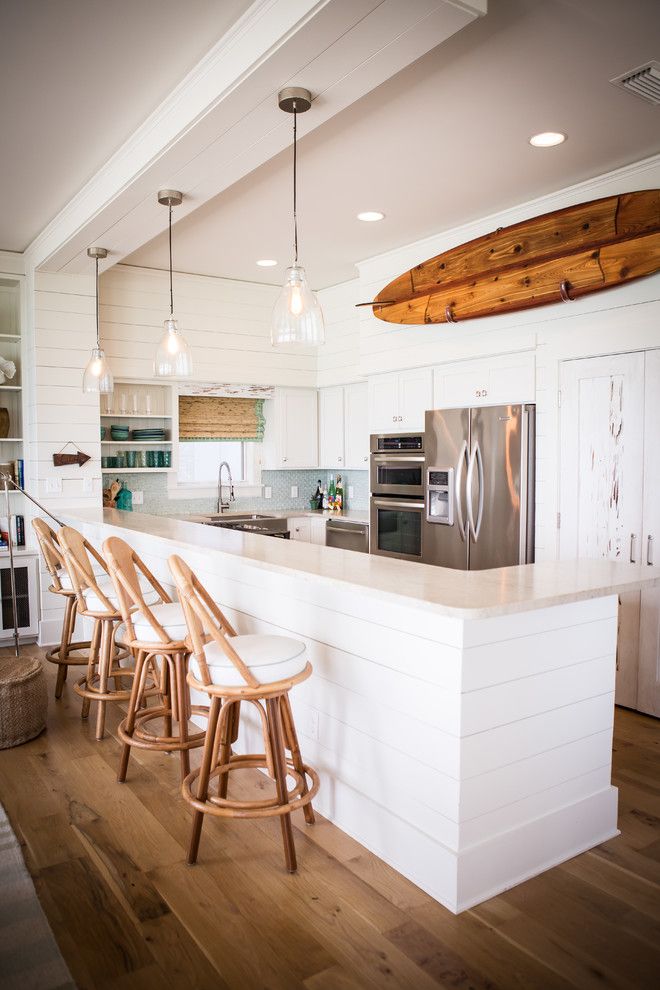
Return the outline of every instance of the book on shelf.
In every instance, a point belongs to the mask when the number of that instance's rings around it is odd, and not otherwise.
[[[24,459],[18,459],[12,461],[0,463],[0,473],[9,475],[9,476],[20,489],[24,488]]]
[[[12,540],[14,547],[25,547],[25,523],[23,515],[12,515],[10,518]],[[8,521],[6,516],[0,518],[0,549],[6,549],[8,546]]]

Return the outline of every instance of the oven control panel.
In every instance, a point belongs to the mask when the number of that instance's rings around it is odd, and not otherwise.
[[[427,469],[426,488],[426,520],[431,523],[452,526],[454,521],[454,468],[445,468],[433,467]]]

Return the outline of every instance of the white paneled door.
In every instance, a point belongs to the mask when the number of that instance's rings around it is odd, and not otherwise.
[[[660,560],[660,350],[646,351],[645,380],[645,446],[644,469],[644,505],[641,558],[648,566]],[[637,709],[660,718],[660,589],[652,588],[642,591],[641,598],[639,659]]]
[[[643,352],[564,362],[561,369],[560,536],[560,557],[565,558],[602,558],[625,561],[638,561],[642,552],[645,411],[644,402],[645,356]],[[616,696],[617,703],[637,708],[637,692],[640,622],[640,593],[634,592],[620,598]]]
[[[644,409],[644,352],[565,362],[561,374],[561,499],[560,553],[562,558],[578,557],[637,560],[641,551]]]

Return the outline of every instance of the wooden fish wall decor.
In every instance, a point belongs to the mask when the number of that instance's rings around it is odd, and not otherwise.
[[[455,323],[474,318],[514,312],[561,301],[566,302],[652,274],[660,270],[660,189],[619,194],[556,211],[498,230],[452,249],[416,266],[388,284],[372,302],[358,305],[373,307],[374,315],[386,322],[409,325]]]

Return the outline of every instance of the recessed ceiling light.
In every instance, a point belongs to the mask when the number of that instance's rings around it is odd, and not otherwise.
[[[262,260],[257,260],[256,264],[261,267],[266,268],[273,267],[277,265],[277,261],[273,259],[260,259]]]
[[[530,137],[529,142],[534,147],[546,148],[555,146],[564,142],[567,138],[566,134],[558,132],[541,132]]]
[[[385,214],[381,212],[377,211],[365,211],[357,214],[357,219],[364,222],[375,222],[383,220],[385,218]]]

